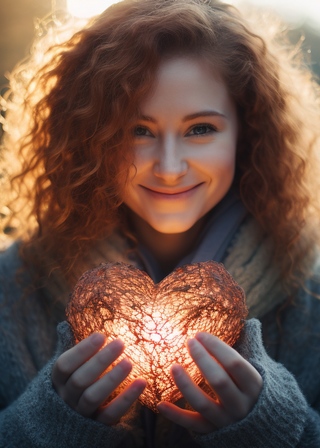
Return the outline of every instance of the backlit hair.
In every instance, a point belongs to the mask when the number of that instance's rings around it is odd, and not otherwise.
[[[237,107],[240,132],[237,155],[236,178],[244,204],[263,229],[274,240],[275,257],[283,271],[284,279],[301,266],[303,258],[318,239],[315,221],[320,215],[316,196],[319,190],[320,171],[316,150],[319,146],[319,110],[318,91],[310,73],[293,52],[277,45],[275,38],[262,38],[256,34],[254,24],[248,24],[235,8],[214,0],[125,0],[112,6],[67,41],[48,50],[46,62],[39,71],[34,69],[34,59],[12,74],[12,92],[8,99],[7,136],[3,142],[12,167],[19,162],[11,188],[11,197],[4,198],[12,213],[11,224],[19,229],[17,235],[24,240],[24,246],[40,245],[66,273],[72,271],[73,262],[94,242],[110,234],[115,227],[123,226],[122,190],[132,161],[132,124],[138,112],[138,106],[152,88],[158,66],[164,58],[185,55],[205,58],[222,77]],[[25,82],[21,73],[33,73]],[[291,259],[289,266],[283,259]]]

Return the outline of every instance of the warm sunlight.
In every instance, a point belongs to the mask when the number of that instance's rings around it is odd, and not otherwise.
[[[299,23],[307,21],[312,26],[319,27],[320,21],[320,4],[319,0],[304,0],[303,2],[300,0],[283,0],[280,2],[277,0],[249,0],[245,1],[241,0],[229,0],[229,2],[238,5],[241,3],[246,3],[255,5],[261,7],[266,7],[277,12],[287,20],[294,23]],[[67,6],[68,10],[73,16],[84,19],[92,17],[100,13],[112,4],[117,2],[120,0],[67,0]]]
[[[227,0],[231,3],[236,5],[243,4],[251,4],[262,8],[266,8],[277,13],[285,20],[290,23],[300,26],[306,23],[317,31],[319,31],[320,21],[320,0],[280,0]]]
[[[74,16],[80,18],[89,18],[101,13],[104,10],[112,4],[116,3],[120,0],[67,0],[67,7],[69,12]]]

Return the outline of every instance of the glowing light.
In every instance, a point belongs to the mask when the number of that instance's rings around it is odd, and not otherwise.
[[[81,18],[88,18],[92,17],[101,13],[110,6],[115,3],[119,3],[117,2],[121,0],[67,0],[67,6],[69,13],[76,17]]]
[[[306,22],[318,29],[320,22],[320,5],[319,0],[304,0],[302,3],[301,0],[282,0],[280,3],[279,0],[229,0],[228,3],[232,3],[238,6],[242,4],[249,5],[253,5],[270,9],[281,15],[287,21],[299,24]],[[67,8],[70,14],[78,18],[87,19],[92,17],[101,13],[111,5],[120,1],[121,0],[67,0]]]
[[[319,0],[280,0],[229,0],[229,3],[233,3],[237,6],[244,4],[245,5],[252,5],[273,11],[281,16],[284,20],[299,26],[304,24],[305,22],[319,32],[320,18],[320,4]]]
[[[69,322],[73,329],[76,340],[80,341],[95,331],[105,333],[109,341],[119,337],[125,342],[125,350],[123,356],[131,360],[133,369],[120,388],[126,387],[134,378],[140,377],[146,379],[148,384],[139,401],[156,412],[156,405],[160,400],[177,401],[181,396],[170,375],[170,368],[175,362],[183,365],[197,384],[201,383],[202,377],[187,351],[186,341],[200,331],[206,331],[218,336],[232,346],[238,337],[247,313],[244,292],[236,283],[222,265],[211,261],[189,265],[178,268],[156,286],[147,274],[129,265],[122,263],[102,264],[97,268],[83,274],[75,287],[66,311]]]

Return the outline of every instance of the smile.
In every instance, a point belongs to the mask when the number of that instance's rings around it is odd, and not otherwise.
[[[154,189],[146,187],[142,185],[140,185],[148,194],[157,199],[165,199],[169,200],[180,199],[185,199],[194,194],[195,192],[204,183],[199,183],[199,184],[192,186],[182,188],[178,189]]]

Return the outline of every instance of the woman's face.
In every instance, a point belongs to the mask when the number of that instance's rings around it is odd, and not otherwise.
[[[217,73],[213,74],[208,65],[204,61],[194,58],[182,57],[164,61],[158,70],[155,88],[140,106],[140,116],[135,124],[134,151],[135,160],[129,174],[129,180],[126,186],[124,201],[127,206],[154,229],[162,233],[180,233],[188,230],[223,198],[231,186],[234,177],[237,136],[237,119],[235,106],[228,93],[226,86]]]

